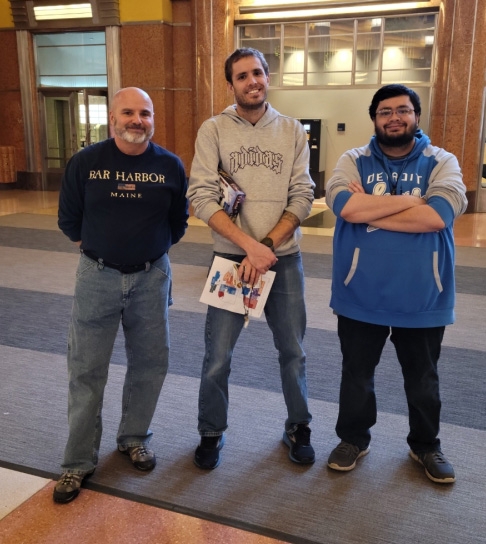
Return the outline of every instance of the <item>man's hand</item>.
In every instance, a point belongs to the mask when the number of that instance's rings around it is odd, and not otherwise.
[[[353,193],[341,211],[341,216],[345,221],[353,223],[365,223],[372,224],[374,221],[397,214],[414,207],[422,206],[426,203],[422,198],[408,194],[394,195],[378,195],[365,193],[364,189],[360,183],[352,180],[348,185],[349,192]]]
[[[362,184],[357,181],[351,181],[348,185],[348,190],[353,193],[365,193],[364,189],[362,185]]]
[[[445,224],[437,212],[428,206],[425,199],[408,195],[398,195],[399,198],[406,198],[409,204],[406,209],[398,210],[393,213],[389,213],[390,208],[382,208],[386,210],[384,216],[373,219],[363,221],[374,227],[392,231],[413,233],[422,232],[434,232],[445,228]],[[365,193],[363,186],[358,181],[351,181],[348,185],[348,190],[355,194]],[[392,196],[389,201],[372,201],[378,203],[385,202],[387,207],[397,196]],[[373,197],[378,195],[368,195]]]
[[[271,267],[275,265],[278,259],[277,258],[270,248],[262,244],[258,243],[247,255],[243,260],[239,268],[238,275],[241,280],[252,285],[258,282],[260,276],[266,273]]]

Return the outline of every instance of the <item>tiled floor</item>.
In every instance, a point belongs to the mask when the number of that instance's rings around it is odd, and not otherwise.
[[[0,478],[2,492],[0,502],[0,508],[4,517],[0,522],[0,542],[7,544],[65,544],[69,542],[78,542],[82,544],[228,544],[276,544],[280,541],[151,506],[84,489],[75,501],[64,505],[55,504],[52,500],[52,493],[55,482],[36,477],[1,469]]]
[[[19,472],[0,468],[0,542],[7,544],[64,544],[71,541],[83,544],[99,543],[170,544],[274,544],[281,542],[266,537],[154,507],[84,489],[75,502],[65,505],[55,504],[52,500],[53,481]],[[10,191],[3,189],[0,193],[0,216],[19,213],[56,214],[58,194],[54,192]],[[460,246],[486,247],[486,214],[469,214],[461,217],[456,221],[455,232],[456,244]],[[304,234],[332,235],[333,228],[328,226],[322,228],[308,227],[303,228]],[[317,203],[312,213],[316,214],[326,208],[322,200]]]

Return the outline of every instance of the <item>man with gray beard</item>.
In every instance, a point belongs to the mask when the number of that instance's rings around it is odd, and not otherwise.
[[[127,368],[122,401],[122,416],[117,435],[117,449],[127,455],[138,470],[152,470],[156,465],[155,453],[147,447],[153,434],[149,428],[168,368],[169,340],[168,320],[171,286],[171,269],[167,250],[184,235],[188,220],[187,181],[183,165],[178,157],[150,141],[154,131],[153,103],[147,93],[137,88],[126,88],[117,92],[113,98],[110,119],[114,137],[83,149],[69,160],[63,178],[59,203],[59,228],[80,249],[71,322],[69,332],[67,357],[69,381],[68,410],[69,436],[65,450],[61,477],[54,488],[53,501],[66,503],[76,498],[85,477],[93,473],[97,465],[102,426],[101,412],[110,359],[116,335],[121,321],[125,338]]]

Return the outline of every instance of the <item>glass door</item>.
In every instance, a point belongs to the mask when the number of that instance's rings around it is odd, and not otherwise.
[[[92,89],[77,92],[77,98],[76,113],[78,114],[77,127],[77,139],[78,150],[89,145],[104,140],[108,138],[108,120],[107,97],[106,92],[95,93]]]
[[[108,107],[107,94],[105,90],[88,89],[68,91],[60,89],[57,90],[41,91],[44,132],[43,175],[43,185],[46,190],[59,190],[63,172],[69,159],[82,148],[108,138]]]

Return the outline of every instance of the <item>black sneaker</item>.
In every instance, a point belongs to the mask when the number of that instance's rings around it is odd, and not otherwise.
[[[455,482],[455,473],[452,465],[440,450],[436,451],[417,453],[410,450],[409,455],[416,461],[423,465],[426,474],[429,479],[437,483],[451,483]]]
[[[63,473],[55,486],[53,493],[53,500],[58,503],[67,503],[75,499],[79,494],[82,483],[84,479],[90,476],[92,472],[85,474],[81,474]]]
[[[284,431],[283,436],[283,441],[289,448],[289,457],[293,462],[301,464],[311,464],[315,462],[315,453],[313,448],[310,443],[310,438],[311,430],[307,424],[298,424],[296,430],[291,433]]]
[[[369,447],[363,450],[356,446],[347,442],[341,441],[331,453],[328,459],[328,466],[332,469],[339,471],[349,471],[355,468],[357,460],[369,453],[370,449]]]
[[[203,469],[214,469],[219,465],[221,460],[220,455],[220,451],[223,447],[225,442],[225,435],[223,434],[218,436],[202,436],[199,444],[195,451],[194,460],[195,465]]]
[[[123,446],[118,444],[118,450],[122,453],[129,455],[132,462],[134,466],[140,470],[145,471],[152,470],[156,465],[156,459],[154,451],[148,449],[146,445],[142,445],[131,447]]]

